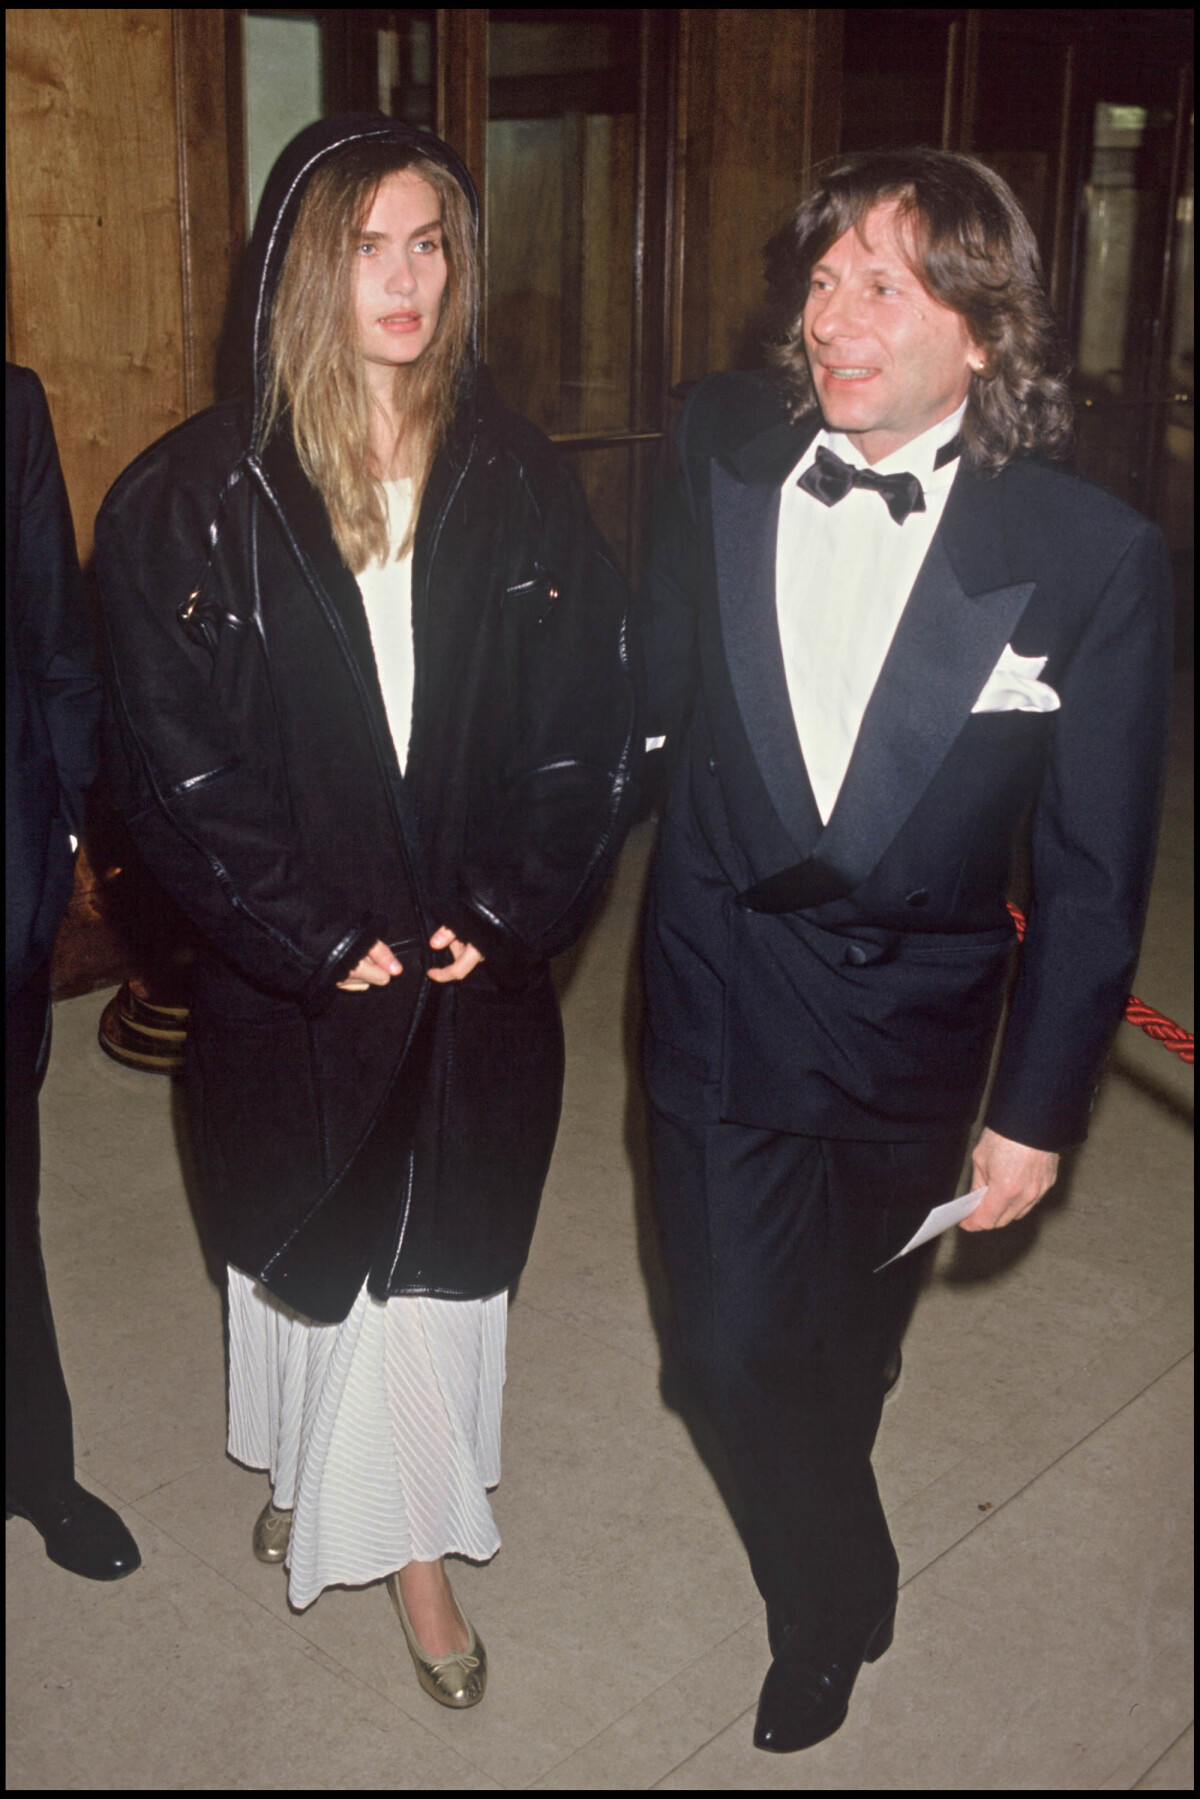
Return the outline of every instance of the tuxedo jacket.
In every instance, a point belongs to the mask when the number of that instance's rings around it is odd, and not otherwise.
[[[673,775],[652,881],[647,927],[648,1079],[656,1104],[687,1117],[704,1084],[720,1083],[721,1116],[750,1126],[835,1138],[914,1140],[961,1131],[978,1112],[1016,943],[1007,904],[1014,841],[1029,821],[1034,893],[986,1122],[1015,1141],[1055,1151],[1083,1138],[1100,1066],[1127,999],[1149,892],[1165,753],[1170,663],[1170,570],[1161,533],[1111,495],[1062,468],[1025,458],[988,477],[960,462],[939,526],[907,602],[869,702],[834,810],[823,825],[809,782],[785,676],[776,612],[775,570],[780,486],[814,435],[815,419],[789,424],[777,385],[766,375],[712,376],[691,395],[678,431],[679,479],[659,509],[642,612],[652,735],[666,734]],[[1061,698],[1057,711],[972,711],[1005,648],[1046,661],[1041,677]]]

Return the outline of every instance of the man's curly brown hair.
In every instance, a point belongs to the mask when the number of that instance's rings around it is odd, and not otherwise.
[[[813,266],[847,229],[860,228],[869,210],[884,202],[898,201],[900,220],[910,222],[914,271],[934,298],[960,314],[986,360],[982,372],[972,376],[963,426],[966,459],[977,468],[994,473],[1021,454],[1064,458],[1072,443],[1072,406],[1065,379],[1066,365],[1061,338],[1044,289],[1040,259],[1033,233],[1012,191],[1001,178],[973,157],[920,148],[894,152],[869,152],[850,157],[825,174],[766,248],[766,269],[770,300],[768,354],[782,375],[793,420],[818,407],[802,338],[802,316]]]

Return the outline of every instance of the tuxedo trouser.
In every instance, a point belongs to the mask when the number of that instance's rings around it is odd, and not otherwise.
[[[883,1402],[885,1366],[897,1350],[936,1245],[932,1243],[877,1272],[911,1237],[931,1206],[953,1197],[966,1150],[966,1128],[933,1142],[865,1142],[813,1138],[750,1128],[720,1120],[718,1088],[697,1086],[697,1109],[685,1120],[654,1107],[652,1130],[655,1202],[673,1305],[676,1347],[682,1370],[721,1442],[735,1482],[734,1499],[756,1582],[765,1599],[822,1651],[860,1644],[891,1605],[899,1569],[870,1462]]]
[[[73,1433],[70,1402],[60,1362],[41,1249],[39,1224],[40,1148],[38,1097],[48,1058],[50,1035],[49,964],[43,966],[6,1004],[6,1494],[25,1508],[36,1509],[66,1493],[74,1479]]]

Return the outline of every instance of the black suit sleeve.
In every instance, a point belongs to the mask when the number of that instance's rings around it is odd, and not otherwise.
[[[82,836],[85,793],[95,776],[101,688],[94,664],[92,633],[82,587],[70,511],[44,390],[34,372],[9,365],[6,369],[6,802],[6,853],[9,896],[7,959],[9,979],[24,977],[47,955],[70,892],[72,860],[69,835]]]
[[[1058,1151],[1084,1138],[1099,1071],[1129,996],[1148,899],[1161,804],[1170,697],[1171,573],[1164,540],[1154,526],[1142,525],[1104,589],[1060,683],[1061,707],[1033,824],[1033,899],[1020,969],[986,1124],[1023,1145]]]

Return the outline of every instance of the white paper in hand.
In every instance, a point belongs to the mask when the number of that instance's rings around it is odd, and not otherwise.
[[[930,1239],[957,1224],[974,1212],[988,1190],[984,1187],[933,1208],[916,1232],[898,1253],[874,1271],[879,1272]]]

